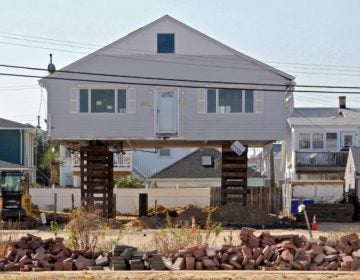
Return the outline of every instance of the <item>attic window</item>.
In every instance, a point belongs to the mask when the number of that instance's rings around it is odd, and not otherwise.
[[[172,33],[161,33],[157,34],[157,53],[174,53],[175,47],[175,41],[174,34]]]
[[[212,163],[212,157],[210,156],[203,156],[202,155],[201,160],[202,165],[206,167],[214,165]]]
[[[170,157],[171,156],[171,152],[170,149],[160,149],[159,152],[159,157],[163,157],[162,158],[166,157]]]

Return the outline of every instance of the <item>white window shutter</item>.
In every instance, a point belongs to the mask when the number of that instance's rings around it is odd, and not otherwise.
[[[263,98],[264,93],[265,92],[256,90],[254,93],[254,112],[257,114],[263,114],[264,109],[264,105]]]
[[[205,114],[207,111],[207,93],[206,89],[198,89],[198,101],[197,106],[198,114]]]
[[[136,88],[128,88],[127,93],[127,113],[134,114],[136,113]]]
[[[79,113],[79,92],[78,88],[71,88],[70,91],[70,113],[73,114]]]

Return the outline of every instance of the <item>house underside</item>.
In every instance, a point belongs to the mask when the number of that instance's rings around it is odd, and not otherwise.
[[[130,150],[155,148],[155,149],[167,147],[170,148],[183,147],[203,148],[208,147],[222,148],[221,164],[222,162],[221,179],[221,201],[222,205],[229,203],[240,203],[246,206],[247,196],[247,150],[240,156],[233,151],[230,147],[234,141],[223,140],[213,141],[199,141],[169,140],[165,139],[163,140],[82,140],[77,141],[71,140],[57,140],[58,143],[65,146],[70,150],[80,152],[81,201],[84,206],[91,207],[96,203],[102,204],[103,215],[107,217],[113,217],[115,213],[114,211],[113,182],[113,152],[119,153]],[[241,141],[241,144],[246,147],[260,147],[273,142],[251,141]]]

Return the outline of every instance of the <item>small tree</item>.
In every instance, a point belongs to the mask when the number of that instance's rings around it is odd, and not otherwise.
[[[50,172],[50,187],[54,184],[59,182],[59,169],[60,165],[62,165],[64,161],[63,160],[60,156],[59,149],[59,145],[56,145],[49,141],[47,145],[47,147],[41,160],[41,162],[40,166],[41,166],[46,169]]]

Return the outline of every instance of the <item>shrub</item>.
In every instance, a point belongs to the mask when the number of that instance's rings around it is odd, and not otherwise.
[[[118,188],[142,188],[144,183],[144,182],[141,178],[135,177],[119,177],[114,179],[114,184],[117,185]]]
[[[156,247],[160,252],[165,253],[174,253],[181,249],[189,246],[198,245],[202,245],[207,246],[212,245],[220,234],[222,230],[221,224],[212,224],[212,215],[209,211],[206,221],[204,230],[198,229],[194,232],[190,227],[189,223],[179,222],[181,223],[174,224],[171,217],[167,213],[167,225],[164,229],[160,229],[154,236],[154,243]]]
[[[67,241],[67,245],[71,248],[75,249],[86,249],[95,250],[98,242],[102,235],[104,229],[106,225],[106,220],[101,217],[101,213],[97,213],[94,209],[85,209],[84,207],[80,207],[73,211],[72,216],[72,220],[67,224],[66,228],[69,233],[69,237]]]

